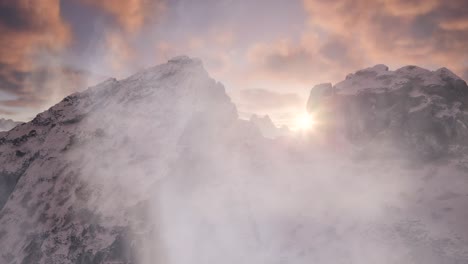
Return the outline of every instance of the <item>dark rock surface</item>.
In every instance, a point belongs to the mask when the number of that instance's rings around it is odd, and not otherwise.
[[[342,135],[358,146],[375,145],[376,142],[391,142],[399,152],[403,151],[407,155],[429,160],[447,157],[456,148],[460,150],[468,147],[468,130],[466,126],[468,119],[468,87],[465,81],[456,76],[447,69],[443,68],[436,71],[430,71],[414,66],[407,66],[395,71],[389,71],[385,65],[378,65],[349,75],[344,81],[333,86],[329,84],[318,85],[311,90],[308,106],[308,110],[312,112],[317,111],[324,114],[326,119],[333,120],[333,130]]]

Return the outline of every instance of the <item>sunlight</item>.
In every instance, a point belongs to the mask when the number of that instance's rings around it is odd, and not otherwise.
[[[299,115],[298,115],[295,120],[295,130],[300,131],[308,131],[312,129],[315,123],[314,117],[311,114],[307,113],[303,113]]]

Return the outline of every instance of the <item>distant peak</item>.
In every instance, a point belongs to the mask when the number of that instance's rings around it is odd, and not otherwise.
[[[389,67],[383,64],[377,64],[377,65],[359,70],[354,73],[351,73],[346,76],[346,80],[354,78],[354,76],[365,76],[369,77],[370,76],[374,76],[384,74],[389,71]]]
[[[388,66],[387,66],[383,64],[379,64],[357,71],[360,72],[384,72],[389,70]]]
[[[389,67],[383,64],[378,64],[374,66],[369,69],[372,69],[376,71],[388,71],[389,69]]]
[[[431,71],[421,67],[413,65],[408,65],[398,69],[395,71],[396,73],[411,74],[430,74]]]
[[[169,60],[168,59],[168,63],[182,64],[194,64],[201,65],[202,63],[202,61],[200,59],[196,58],[191,58],[187,56],[183,55],[179,56],[177,56]]]
[[[460,77],[455,74],[447,68],[446,67],[442,67],[435,71],[439,76],[444,77],[450,77],[454,79],[461,79]]]
[[[252,121],[262,120],[263,121],[269,122],[273,123],[272,122],[271,118],[267,115],[260,116],[256,114],[253,114],[250,119]]]

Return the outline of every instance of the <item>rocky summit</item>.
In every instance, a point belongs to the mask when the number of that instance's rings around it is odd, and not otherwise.
[[[465,222],[468,203],[468,177],[465,160],[468,90],[466,83],[445,68],[435,71],[409,66],[393,71],[382,65],[358,71],[336,85],[322,84],[312,89],[307,108],[317,119],[317,126],[312,134],[297,136],[291,131],[276,138],[263,136],[261,130],[275,131],[269,117],[241,120],[223,85],[211,78],[200,60],[183,56],[171,59],[165,64],[150,68],[122,80],[110,79],[83,92],[72,94],[31,121],[0,133],[0,263],[13,264],[112,263],[117,264],[184,263],[304,263],[459,264],[468,262],[468,230]]]
[[[315,86],[311,91],[307,107],[310,112],[322,111],[324,115],[330,115],[330,119],[334,119],[334,130],[358,146],[368,149],[372,147],[387,151],[391,149],[406,156],[432,160],[467,153],[468,139],[468,89],[466,82],[444,67],[433,72],[416,66],[407,66],[391,72],[386,65],[377,65],[346,76],[345,80],[333,86],[329,83]],[[387,142],[386,146],[379,145],[376,148],[376,142]]]

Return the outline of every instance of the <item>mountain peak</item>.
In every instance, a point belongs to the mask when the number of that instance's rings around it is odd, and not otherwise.
[[[443,67],[438,69],[434,72],[436,73],[440,76],[444,78],[444,77],[448,77],[454,79],[461,79],[460,77],[455,74],[447,68],[445,67]]]
[[[468,115],[465,109],[468,107],[468,87],[466,83],[447,68],[443,68],[433,71],[411,65],[400,68],[394,71],[389,70],[385,65],[378,65],[355,72],[347,76],[346,79],[333,86],[329,84],[321,84],[312,88],[308,102],[308,111],[315,111],[326,108],[327,113],[320,113],[335,122],[332,128],[358,144],[374,140],[378,141],[398,138],[397,142],[403,144],[399,149],[404,149],[423,157],[439,157],[445,155],[452,145],[462,144],[468,146],[468,130],[465,125]]]
[[[377,73],[389,71],[389,67],[383,64],[378,64],[376,65],[375,65],[371,67],[369,67],[359,71],[360,72],[364,71],[373,72],[377,72]]]
[[[380,64],[372,67],[366,68],[350,74],[346,76],[346,79],[338,83],[334,87],[336,88],[336,92],[342,94],[355,94],[370,89],[382,92],[388,90],[397,90],[409,86],[413,87],[432,86],[443,86],[447,84],[447,79],[459,82],[465,82],[452,72],[446,68],[442,68],[435,71],[428,70],[418,66],[410,65],[402,67],[394,71],[389,70],[387,66]]]
[[[191,58],[185,55],[180,55],[182,56],[177,56],[172,58],[168,60],[168,63],[183,64],[187,64],[202,65],[202,61],[200,59],[196,58]]]

